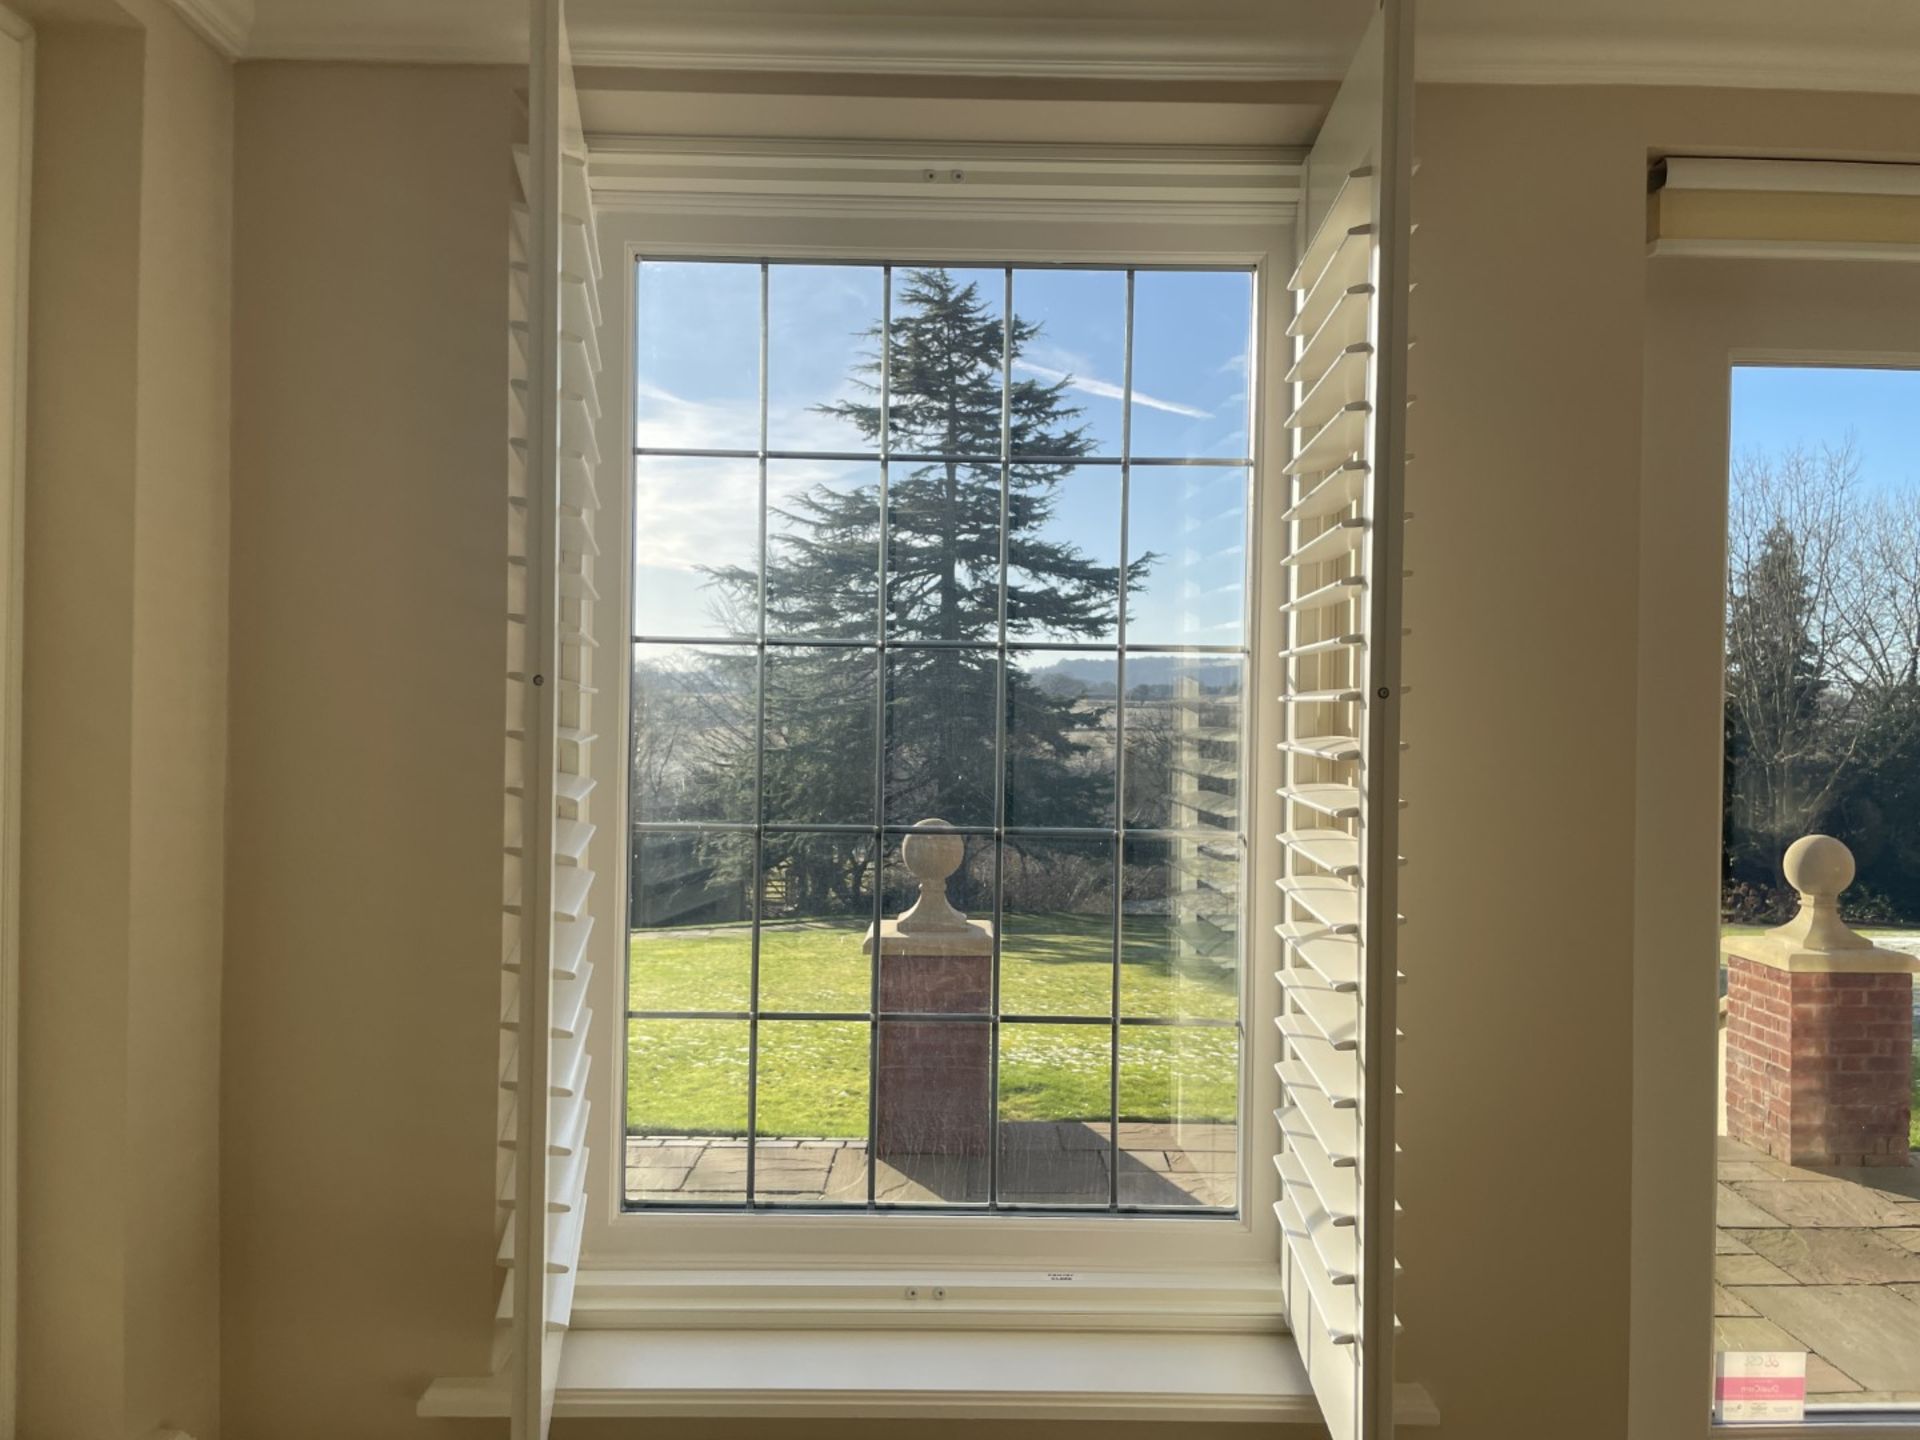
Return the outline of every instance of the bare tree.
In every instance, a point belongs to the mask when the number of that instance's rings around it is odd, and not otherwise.
[[[1786,844],[1820,825],[1860,759],[1863,740],[1873,734],[1920,670],[1920,499],[1861,496],[1858,446],[1850,433],[1840,444],[1736,456],[1731,472],[1727,604],[1728,851],[1735,868],[1772,872]]]

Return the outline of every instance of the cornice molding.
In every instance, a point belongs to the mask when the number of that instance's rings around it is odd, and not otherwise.
[[[604,2],[576,7],[571,49],[579,66],[673,71],[980,76],[1151,81],[1313,82],[1339,78],[1352,40],[1344,6],[1293,7],[1283,17],[1255,6],[1148,15],[1141,9],[1103,20],[1014,12],[958,17],[905,9],[885,14],[836,12],[826,5],[757,10],[626,5]],[[1436,83],[1665,86],[1920,93],[1920,66],[1912,61],[1920,20],[1886,34],[1887,24],[1796,24],[1786,33],[1762,14],[1747,25],[1602,20],[1593,6],[1541,6],[1523,22],[1476,20],[1454,7],[1435,7],[1422,19],[1419,78]],[[262,0],[256,22],[253,0],[169,0],[211,39],[246,58],[439,63],[523,63],[526,39],[519,8],[508,0]]]
[[[193,29],[229,59],[246,58],[255,17],[254,0],[166,0],[172,9]]]

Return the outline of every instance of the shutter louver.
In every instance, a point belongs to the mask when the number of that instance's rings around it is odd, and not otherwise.
[[[1411,22],[1404,0],[1383,0],[1308,161],[1300,261],[1293,276],[1291,452],[1287,480],[1282,719],[1283,907],[1275,975],[1281,989],[1277,1173],[1289,1322],[1333,1437],[1378,1440],[1393,1434],[1393,1131],[1399,784],[1399,726],[1408,219]]]
[[[585,1214],[594,1013],[590,1005],[595,779],[588,773],[599,724],[592,630],[597,602],[597,427],[600,423],[599,254],[560,0],[533,0],[526,136],[513,155],[517,191],[510,226],[506,671],[498,1189],[502,1218],[497,1254],[505,1278],[496,1316],[502,1341],[495,1362],[508,1387],[515,1440],[543,1438],[550,1423],[561,1338],[569,1321]]]

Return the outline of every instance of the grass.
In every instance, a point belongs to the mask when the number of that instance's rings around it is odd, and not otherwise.
[[[733,1019],[629,1021],[628,1126],[634,1132],[746,1134],[749,1026]],[[755,1128],[762,1135],[856,1137],[867,1134],[869,1033],[865,1022],[762,1019]],[[1001,974],[1002,1013],[1106,1018],[1112,1011],[1113,939],[1109,920],[1066,914],[1006,915]],[[1237,1036],[1233,1028],[1126,1027],[1121,1035],[1119,1099],[1122,1119],[1224,1121],[1236,1116]],[[999,1035],[999,1107],[1002,1120],[1103,1120],[1109,1115],[1109,1029],[1086,1025],[1004,1024]],[[635,1010],[740,1011],[748,1009],[753,959],[749,926],[716,926],[636,932],[631,938],[630,1005]],[[860,949],[865,923],[799,922],[764,926],[760,954],[761,1011],[866,1012],[871,964]],[[1206,960],[1179,962],[1166,922],[1156,917],[1127,917],[1120,971],[1120,1012],[1126,1017],[1235,1019],[1238,976]]]

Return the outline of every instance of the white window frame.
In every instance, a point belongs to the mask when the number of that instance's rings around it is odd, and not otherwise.
[[[1731,382],[1736,365],[1920,366],[1910,319],[1920,286],[1914,252],[1841,267],[1813,263],[1823,252],[1804,249],[1767,259],[1741,254],[1653,260],[1650,278],[1641,506],[1639,679],[1633,1031],[1633,1147],[1630,1422],[1635,1434],[1867,1439],[1920,1436],[1917,1424],[1840,1421],[1823,1414],[1796,1425],[1726,1426],[1711,1422],[1708,1380],[1712,1366],[1717,992],[1713,968],[1700,960],[1717,952],[1721,850],[1725,571]]]
[[[765,1324],[771,1291],[792,1323],[876,1323],[876,1305],[894,1323],[1058,1323],[1061,1316],[1151,1317],[1156,1328],[1279,1326],[1277,1179],[1254,1137],[1275,1092],[1277,990],[1269,976],[1278,891],[1276,713],[1258,699],[1279,692],[1277,647],[1260,625],[1279,593],[1281,466],[1285,461],[1283,357],[1300,156],[1295,151],[734,142],[598,141],[590,165],[607,284],[601,346],[620,416],[599,477],[609,535],[620,536],[618,601],[598,607],[596,636],[605,654],[626,654],[631,630],[632,375],[635,262],[639,256],[799,261],[833,258],[919,263],[1249,266],[1256,274],[1256,406],[1247,783],[1247,914],[1243,925],[1240,1208],[1237,1216],[691,1212],[622,1211],[625,1118],[626,764],[625,746],[596,746],[593,765],[603,794],[617,794],[620,813],[605,830],[616,857],[596,921],[595,1012],[608,1017],[595,1066],[597,1101],[576,1325],[712,1322]],[[629,714],[630,665],[615,664],[618,716]]]

